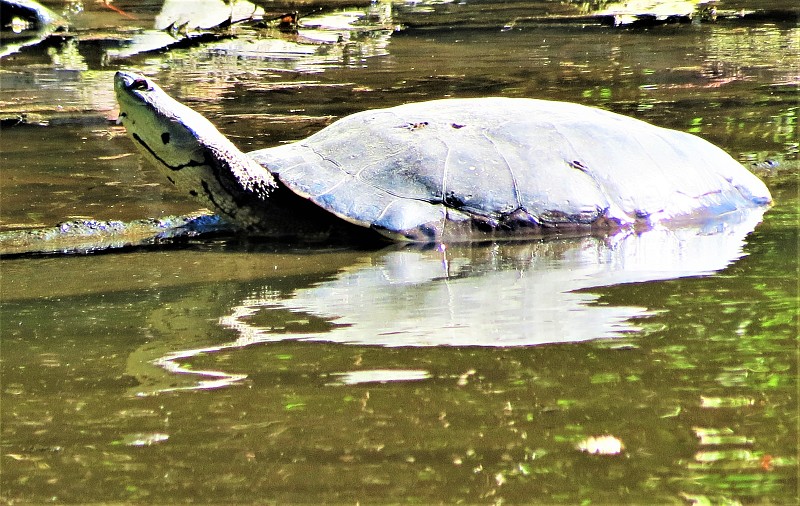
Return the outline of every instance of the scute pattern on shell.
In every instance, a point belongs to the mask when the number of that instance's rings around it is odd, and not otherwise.
[[[655,126],[606,111],[574,104],[530,99],[486,98],[478,99],[445,99],[353,114],[299,142],[252,152],[251,156],[295,192],[351,223],[372,227],[396,239],[437,240],[471,233],[475,230],[529,228],[610,223],[625,226],[644,221],[651,225],[661,221],[700,214],[713,215],[739,208],[763,205],[771,200],[766,187],[725,152],[696,136]]]

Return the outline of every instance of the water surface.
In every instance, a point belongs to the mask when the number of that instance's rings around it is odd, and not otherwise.
[[[124,14],[97,4],[51,3],[71,23],[70,37],[27,47],[1,61],[0,116],[23,121],[0,132],[0,229],[43,226],[74,218],[135,219],[195,211],[197,206],[165,186],[156,170],[144,164],[114,121],[112,75],[119,68],[140,70],[211,119],[242,148],[253,149],[301,138],[349,112],[431,98],[499,95],[574,100],[699,135],[716,143],[766,180],[777,204],[765,214],[706,229],[659,231],[626,237],[375,250],[213,240],[115,254],[2,260],[0,497],[9,502],[203,502],[632,503],[793,503],[798,495],[798,223],[797,106],[798,28],[780,17],[619,29],[584,23],[543,23],[528,19],[546,10],[572,13],[572,4],[482,2],[357,6],[311,23],[295,34],[238,26],[235,36],[166,51],[144,52],[139,43],[152,44],[161,3],[113,2]],[[720,2],[720,8],[748,8],[747,2]],[[769,1],[775,11],[795,7]],[[366,20],[353,30],[352,16]]]

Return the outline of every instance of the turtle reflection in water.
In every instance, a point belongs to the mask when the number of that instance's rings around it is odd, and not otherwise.
[[[613,113],[572,103],[516,98],[443,99],[357,113],[340,120],[304,140],[243,154],[204,117],[170,97],[148,77],[119,71],[114,79],[121,121],[138,148],[177,188],[193,196],[237,230],[251,235],[318,240],[347,236],[361,230],[397,241],[427,242],[480,240],[511,236],[537,236],[551,230],[587,233],[714,217],[740,209],[765,206],[772,202],[767,186],[722,150],[691,134],[661,128]]]

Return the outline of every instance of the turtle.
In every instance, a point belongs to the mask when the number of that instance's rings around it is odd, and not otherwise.
[[[179,191],[189,194],[239,233],[281,239],[323,241],[365,234],[390,241],[432,243],[538,237],[551,233],[570,234],[606,233],[715,219],[741,210],[769,206],[773,200],[765,184],[722,149],[695,135],[661,127],[616,113],[576,103],[513,97],[445,98],[359,112],[343,117],[304,139],[243,153],[204,116],[166,94],[152,79],[134,72],[120,71],[115,74],[115,91],[119,107],[119,121],[144,157],[154,164]]]

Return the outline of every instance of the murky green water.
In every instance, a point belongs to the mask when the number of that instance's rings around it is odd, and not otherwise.
[[[196,206],[165,187],[155,170],[143,165],[114,119],[111,77],[118,68],[140,69],[213,120],[240,146],[256,148],[304,136],[348,112],[443,96],[507,95],[578,101],[705,136],[757,171],[769,185],[777,204],[763,216],[726,224],[721,233],[679,231],[605,240],[591,239],[372,251],[210,241],[176,248],[79,257],[6,259],[1,262],[0,375],[0,498],[7,502],[61,502],[544,503],[793,504],[798,496],[798,166],[797,109],[798,30],[794,21],[775,18],[624,29],[526,19],[548,10],[569,11],[570,4],[486,2],[376,5],[364,30],[333,28],[293,35],[238,27],[237,37],[164,52],[134,54],[136,29],[151,28],[162,6],[127,1],[112,4],[136,20],[97,4],[70,2],[71,39],[27,48],[0,61],[0,116],[7,119],[26,112],[25,124],[0,131],[0,229],[48,225],[76,217],[125,220],[194,211]],[[769,2],[762,5],[791,9],[792,3]],[[321,17],[330,26],[341,17]]]

